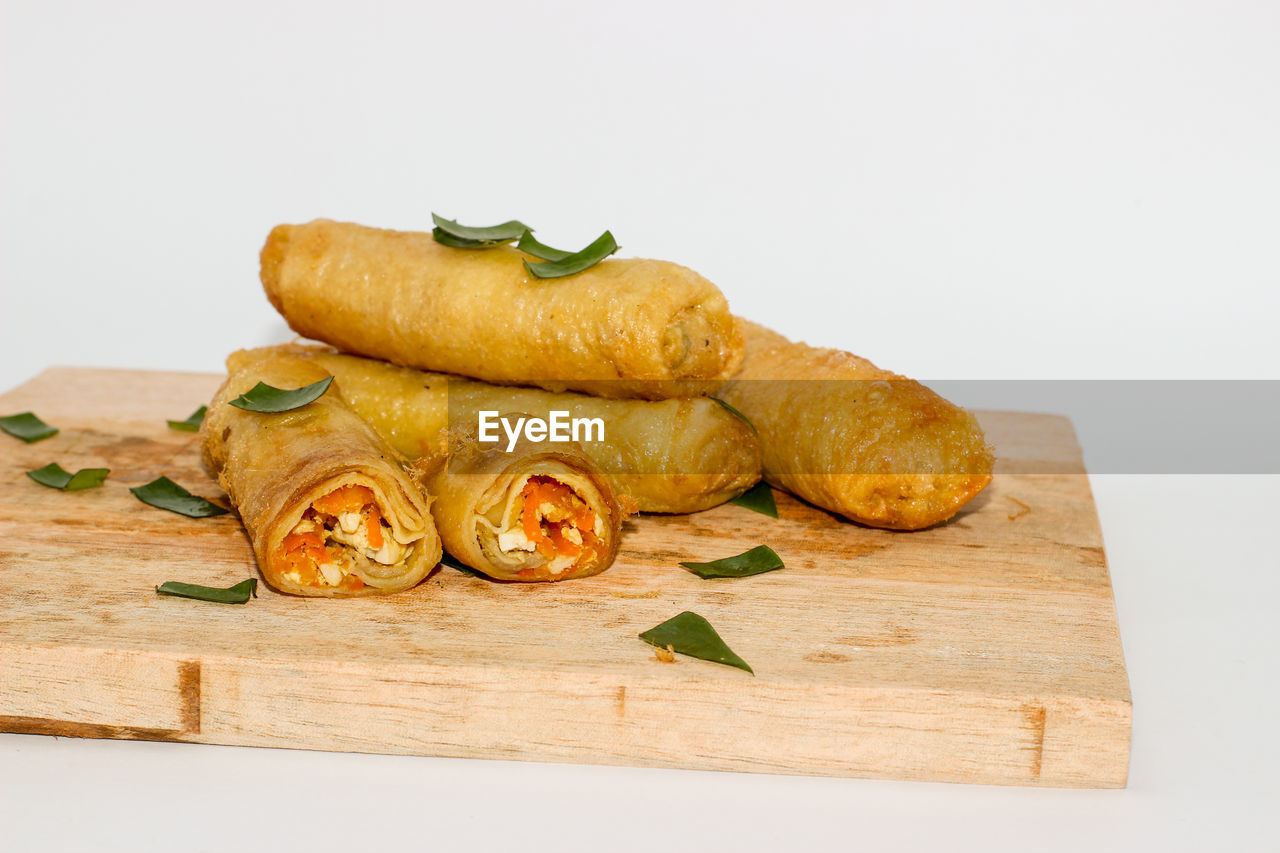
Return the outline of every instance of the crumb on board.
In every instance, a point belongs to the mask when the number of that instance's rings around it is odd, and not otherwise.
[[[1007,499],[1017,505],[1020,509],[1014,513],[1009,515],[1008,518],[1011,521],[1029,513],[1031,509],[1028,505],[1014,497],[1007,495]]]
[[[626,599],[651,599],[658,598],[661,594],[661,590],[651,590],[641,593],[631,593],[615,591],[609,591],[609,594],[614,597]]]
[[[655,655],[658,660],[665,663],[674,663],[676,659],[673,644],[668,644],[665,648],[659,647],[654,647]]]

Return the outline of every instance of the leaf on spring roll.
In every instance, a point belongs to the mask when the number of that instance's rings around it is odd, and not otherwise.
[[[758,431],[755,426],[746,415],[732,405],[720,398],[714,396],[710,398],[720,405],[729,412],[743,421],[758,435]]]
[[[470,240],[454,237],[438,227],[433,229],[432,234],[434,240],[441,244],[452,248],[465,249],[483,249],[501,245],[501,243]]]
[[[241,604],[248,602],[251,597],[256,598],[257,579],[251,578],[224,589],[170,581],[156,587],[156,593],[160,595],[173,596],[218,603]]]
[[[43,485],[65,491],[76,491],[99,486],[104,482],[110,472],[107,468],[92,468],[82,469],[73,474],[65,470],[55,462],[26,473],[31,479]]]
[[[562,261],[574,253],[557,249],[541,243],[533,237],[532,232],[526,231],[520,238],[516,248],[537,258],[547,261]]]
[[[776,519],[778,515],[776,504],[771,487],[766,482],[762,481],[744,493],[730,500],[732,503]]]
[[[327,391],[334,378],[330,376],[322,380],[296,389],[281,389],[259,382],[250,390],[229,401],[229,405],[248,411],[262,413],[280,413],[300,408],[316,400]]]
[[[493,226],[483,227],[470,227],[461,225],[455,221],[446,219],[433,213],[432,217],[434,222],[433,237],[438,243],[455,248],[486,248],[505,244],[517,239],[533,229],[517,220],[513,220]]]
[[[745,661],[732,651],[706,619],[690,611],[686,611],[640,634],[640,638],[655,646],[700,659],[733,666],[754,674],[753,670]]]
[[[524,266],[531,275],[541,279],[566,277],[586,270],[618,251],[619,247],[610,231],[605,231],[602,235],[581,251],[566,256],[558,260],[531,264],[524,260]]]
[[[163,475],[155,480],[142,486],[129,489],[137,498],[146,504],[192,518],[214,517],[227,513],[228,510],[203,498],[193,495],[183,487]]]
[[[32,443],[56,435],[59,430],[48,425],[33,413],[29,411],[0,418],[0,429],[7,433],[28,443]]]
[[[202,405],[184,420],[168,420],[167,423],[169,427],[176,430],[192,432],[198,432],[207,411],[207,406]]]
[[[785,568],[782,560],[769,546],[760,545],[741,554],[708,562],[683,562],[679,564],[704,579],[719,578],[741,578]]]

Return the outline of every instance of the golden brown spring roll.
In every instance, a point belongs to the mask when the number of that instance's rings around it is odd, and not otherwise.
[[[879,368],[868,361],[845,352],[797,343],[749,321],[746,325],[747,353],[737,378],[720,392],[722,397],[745,414],[759,430],[766,481],[826,509],[871,526],[907,530],[925,528],[951,517],[989,483],[994,459],[974,416],[920,384]]]
[[[337,380],[320,399],[298,409],[276,414],[251,413],[227,404],[260,382],[279,388],[299,388],[330,376],[320,365],[301,359],[278,357],[253,361],[230,375],[209,406],[201,431],[203,458],[240,513],[265,581],[280,591],[304,596],[347,597],[400,591],[417,584],[438,564],[442,549],[429,510],[429,501],[401,467],[396,454],[342,399]]]
[[[609,476],[618,490],[633,497],[642,512],[688,513],[710,508],[737,496],[760,480],[760,445],[750,427],[708,397],[659,401],[609,400],[571,392],[556,393],[537,389],[500,386],[394,366],[385,362],[336,353],[328,348],[295,344],[235,352],[227,360],[231,371],[256,359],[285,353],[311,360],[336,377],[349,404],[395,448],[410,459],[434,453],[451,416],[457,425],[476,423],[479,411],[521,411],[546,419],[553,410],[568,411],[573,418],[600,418],[605,424],[605,440],[584,442],[583,449]]]
[[[449,430],[448,452],[416,462],[411,471],[434,497],[432,512],[447,551],[461,562],[493,578],[510,581],[557,581],[597,574],[611,565],[618,551],[622,522],[635,506],[626,496],[616,496],[609,480],[575,442],[556,444],[553,450],[522,437],[511,449],[477,442],[475,429]]]
[[[296,332],[348,351],[416,368],[468,376],[499,384],[534,385],[556,391],[571,388],[603,396],[661,399],[705,393],[729,378],[743,356],[742,332],[721,291],[697,273],[668,261],[610,258],[576,275],[546,281],[531,277],[521,263],[526,256],[514,248],[456,249],[437,243],[429,233],[399,232],[318,219],[305,225],[281,225],[272,230],[261,253],[261,279],[270,301]]]

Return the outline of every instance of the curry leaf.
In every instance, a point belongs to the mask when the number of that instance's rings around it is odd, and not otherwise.
[[[605,231],[602,235],[581,251],[567,255],[557,260],[531,264],[526,260],[524,264],[527,271],[537,278],[544,279],[566,277],[583,271],[593,266],[617,251],[619,247],[610,231]]]
[[[532,232],[526,231],[520,238],[516,248],[535,257],[548,261],[561,261],[571,256],[573,253],[551,247],[541,243],[533,237]]]
[[[432,218],[434,223],[433,238],[438,242],[454,248],[486,248],[508,243],[519,238],[532,229],[517,220],[513,220],[493,226],[483,227],[470,227],[461,225],[455,221],[446,219],[433,213]]]
[[[182,431],[195,432],[199,430],[207,411],[207,406],[202,405],[184,420],[168,420],[167,423],[170,428]]]
[[[50,437],[58,433],[59,429],[49,426],[33,413],[29,411],[0,418],[0,429],[9,434],[26,442],[31,443]]]
[[[686,611],[640,634],[641,639],[660,648],[670,647],[675,652],[701,659],[733,666],[754,674],[752,668],[728,647],[710,623],[703,617],[690,611]]]
[[[746,492],[730,501],[732,503],[776,519],[779,517],[772,489],[767,483],[761,481]]]
[[[455,237],[439,228],[434,228],[432,232],[433,239],[437,242],[452,248],[465,249],[478,249],[491,248],[498,245],[502,245],[501,243],[463,239]]]
[[[109,473],[109,469],[103,468],[94,468],[82,469],[73,474],[65,470],[55,462],[44,467],[26,472],[31,479],[43,485],[65,491],[76,491],[99,486],[104,482]]]
[[[162,595],[180,597],[218,603],[241,604],[248,602],[251,597],[256,598],[257,579],[251,578],[224,589],[170,581],[163,583],[155,588],[157,594]]]
[[[213,517],[225,514],[228,510],[203,498],[193,495],[184,488],[165,476],[161,476],[155,480],[142,486],[129,489],[137,498],[146,504],[193,518]]]
[[[330,376],[322,380],[296,389],[281,389],[259,382],[251,389],[228,403],[233,406],[248,411],[260,413],[279,413],[300,408],[316,400],[326,392],[334,379]]]
[[[741,554],[708,562],[683,562],[679,564],[704,579],[721,578],[741,578],[772,571],[784,568],[783,560],[769,547],[762,544]]]
[[[749,418],[739,410],[724,400],[714,396],[710,398],[729,412],[743,421],[751,428],[752,432],[758,435],[758,431]]]

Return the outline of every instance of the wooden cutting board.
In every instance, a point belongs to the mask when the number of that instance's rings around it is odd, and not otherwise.
[[[1072,428],[1062,416],[985,412],[979,416],[1001,458],[1019,469],[1076,473],[1003,474],[957,518],[935,529],[905,534],[859,527],[779,493],[779,521],[730,505],[690,516],[643,517],[628,525],[618,562],[602,576],[559,584],[498,584],[442,567],[411,592],[348,602],[286,597],[260,584],[259,598],[239,607],[155,596],[153,586],[170,579],[223,587],[258,574],[246,537],[235,515],[196,521],[144,505],[126,490],[164,474],[207,498],[226,500],[200,465],[197,436],[166,428],[211,397],[221,377],[199,374],[54,368],[0,398],[0,415],[33,410],[62,433],[32,446],[0,434],[0,731],[314,749],[1027,785],[1117,787],[1126,783],[1131,716],[1130,694],[1098,520]],[[757,674],[684,657],[662,663],[637,634],[686,609],[705,615]],[[747,579],[703,581],[678,566],[680,559],[718,559],[764,542],[784,557],[787,569]],[[102,488],[67,494],[38,485],[22,474],[52,461],[68,469],[110,467]]]

